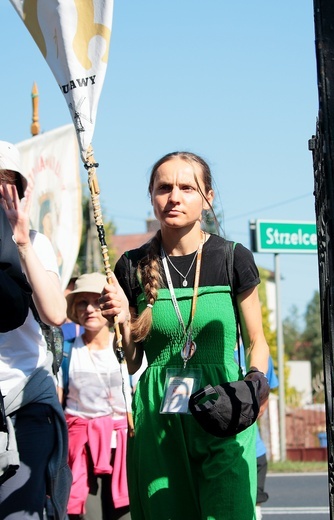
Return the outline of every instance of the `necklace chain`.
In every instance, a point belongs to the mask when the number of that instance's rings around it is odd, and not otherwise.
[[[198,254],[198,248],[197,250],[192,261],[190,266],[186,274],[187,275],[183,275],[175,266],[169,257],[169,256],[166,255],[166,257],[168,261],[174,269],[183,279],[182,286],[187,288],[188,284],[187,278],[194,264],[196,258]]]

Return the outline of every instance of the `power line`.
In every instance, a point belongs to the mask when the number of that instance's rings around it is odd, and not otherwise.
[[[238,219],[249,216],[250,214],[254,214],[258,213],[262,211],[265,211],[294,202],[310,196],[310,193],[308,193],[292,199],[289,199],[269,206],[254,210],[250,210],[245,213],[230,217],[225,219],[225,222]]]

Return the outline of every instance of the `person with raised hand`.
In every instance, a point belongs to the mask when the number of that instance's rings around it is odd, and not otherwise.
[[[14,330],[0,334],[0,389],[3,396],[8,428],[15,433],[19,463],[8,473],[5,467],[0,468],[3,473],[3,480],[0,486],[0,517],[20,519],[31,517],[42,518],[46,495],[50,494],[57,520],[65,518],[66,508],[71,482],[71,473],[67,464],[67,429],[62,408],[57,397],[54,376],[52,371],[53,357],[47,346],[41,327],[32,310],[33,306],[43,322],[49,325],[60,326],[66,318],[66,301],[61,288],[56,257],[50,242],[45,236],[29,228],[29,213],[31,197],[18,149],[12,144],[5,141],[0,141],[0,204],[12,229],[12,239],[16,245],[21,267],[32,289],[32,296],[28,315],[23,324]]]

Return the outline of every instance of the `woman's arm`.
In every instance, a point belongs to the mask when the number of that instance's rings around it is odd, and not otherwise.
[[[58,386],[57,385],[57,390],[56,388],[58,398],[61,405],[62,404],[63,406],[64,397],[64,393],[63,388],[62,388]]]
[[[266,374],[268,369],[269,349],[264,335],[262,321],[261,305],[259,300],[257,287],[255,287],[238,295],[237,299],[243,343],[245,347],[246,361],[247,367],[255,366],[257,369]]]
[[[66,301],[60,285],[59,277],[56,273],[46,270],[37,255],[31,243],[29,235],[29,211],[31,200],[31,193],[29,191],[22,207],[15,186],[3,184],[0,189],[2,197],[0,200],[12,228],[22,267],[31,286],[33,292],[32,296],[40,317],[42,321],[50,325],[60,325],[66,320]],[[50,254],[54,254],[53,250],[50,247]]]
[[[270,388],[265,374],[268,372],[269,348],[264,335],[262,321],[261,305],[259,300],[257,286],[237,296],[238,307],[240,319],[241,333],[245,349],[246,366],[249,371],[245,376],[245,380],[259,381],[260,385],[259,389],[260,405],[259,417],[262,415],[267,406]]]
[[[130,375],[136,372],[140,367],[142,362],[143,352],[141,344],[133,342],[131,331],[131,320],[135,315],[135,309],[129,306],[129,303],[123,290],[119,284],[116,276],[112,272],[112,284],[106,284],[103,290],[99,301],[102,314],[113,325],[115,316],[120,326],[120,330],[122,337],[122,345],[128,366],[128,370]],[[115,336],[115,340],[117,343],[116,334]]]

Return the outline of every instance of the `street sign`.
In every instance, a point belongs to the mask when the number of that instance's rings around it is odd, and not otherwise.
[[[317,253],[317,235],[315,222],[263,220],[257,220],[250,223],[252,251],[262,253]]]

